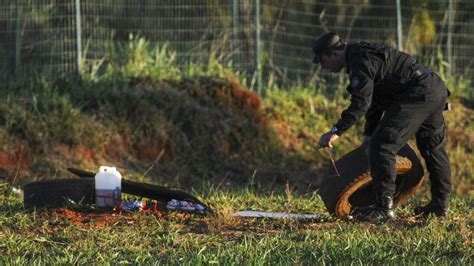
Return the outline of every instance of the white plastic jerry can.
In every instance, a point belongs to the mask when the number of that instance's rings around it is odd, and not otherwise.
[[[115,167],[104,166],[100,166],[99,171],[95,176],[96,205],[99,207],[114,207],[121,202],[121,175]]]

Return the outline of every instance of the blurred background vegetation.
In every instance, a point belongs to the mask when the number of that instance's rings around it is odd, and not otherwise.
[[[337,31],[348,41],[376,41],[398,46],[396,1],[318,1],[302,0],[294,1],[154,0],[74,1],[42,0],[14,1],[0,0],[0,90],[3,96],[0,102],[0,166],[12,182],[65,176],[68,166],[93,170],[102,164],[116,164],[127,177],[176,186],[201,185],[208,182],[225,186],[250,182],[261,183],[270,188],[290,182],[305,192],[317,187],[324,168],[330,161],[326,154],[313,149],[317,138],[331,126],[348,103],[344,74],[331,76],[312,64],[311,46],[316,36],[328,30]],[[401,1],[402,45],[405,51],[415,55],[441,75],[453,93],[454,110],[446,113],[448,129],[447,145],[452,163],[455,189],[459,194],[472,195],[473,176],[472,155],[474,139],[473,89],[474,21],[472,1],[418,1]],[[362,121],[333,148],[337,158],[360,144]]]
[[[474,15],[474,2],[466,0],[400,0],[400,20],[397,19],[397,1],[389,0],[376,1],[364,0],[341,1],[287,0],[278,1],[270,0],[143,0],[139,2],[128,0],[104,0],[99,2],[91,0],[65,1],[54,0],[0,0],[0,73],[2,77],[27,75],[32,68],[54,75],[77,73],[81,64],[86,68],[92,62],[99,60],[107,62],[111,44],[118,42],[127,42],[131,39],[143,38],[153,46],[166,43],[175,53],[176,65],[183,66],[191,63],[208,64],[215,60],[245,76],[245,86],[255,90],[258,81],[257,76],[261,72],[264,87],[272,87],[275,83],[280,87],[289,88],[296,85],[322,86],[333,83],[330,75],[322,73],[318,67],[311,65],[311,46],[316,36],[327,31],[336,31],[348,41],[359,41],[382,42],[395,46],[399,44],[404,51],[417,56],[424,62],[444,73],[460,75],[471,81],[474,73]],[[400,33],[396,28],[400,22]],[[340,79],[336,74],[333,79]]]

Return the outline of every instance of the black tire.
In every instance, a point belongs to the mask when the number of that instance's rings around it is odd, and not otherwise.
[[[71,200],[77,203],[86,204],[91,204],[95,202],[95,184],[93,179],[57,179],[53,180],[37,181],[29,183],[24,186],[24,206],[27,208],[40,207],[59,207],[66,206]]]
[[[340,217],[348,215],[354,208],[358,209],[367,207],[375,203],[375,196],[372,190],[372,180],[369,169],[369,164],[366,147],[359,147],[354,150],[341,157],[336,163],[341,176],[336,176],[334,169],[328,169],[328,174],[323,180],[319,189],[318,193],[322,199],[328,211],[335,214]],[[396,185],[396,189],[394,197],[394,205],[396,206],[402,203],[412,196],[421,183],[424,175],[421,163],[415,152],[409,145],[405,145],[398,154],[397,159],[397,171],[401,174],[397,174]]]

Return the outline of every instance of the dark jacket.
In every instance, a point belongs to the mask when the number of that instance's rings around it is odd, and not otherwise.
[[[351,95],[351,101],[349,107],[342,112],[340,120],[334,125],[337,129],[337,134],[340,135],[350,128],[364,114],[366,118],[366,122],[364,135],[370,135],[376,127],[383,113],[393,102],[402,100],[416,95],[415,99],[424,100],[429,97],[426,88],[420,89],[420,86],[412,86],[425,76],[431,74],[431,71],[420,64],[414,57],[390,47],[382,44],[373,44],[362,42],[347,44],[346,55],[347,72],[349,76],[350,83],[347,89]]]

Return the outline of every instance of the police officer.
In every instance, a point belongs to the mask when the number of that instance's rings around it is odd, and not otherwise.
[[[392,208],[396,177],[395,156],[411,137],[416,136],[417,146],[426,162],[431,184],[431,200],[428,205],[415,207],[415,215],[427,215],[446,216],[448,208],[448,195],[451,191],[450,164],[444,147],[445,133],[445,125],[443,115],[449,92],[440,77],[422,65],[412,56],[385,45],[362,42],[354,43],[346,43],[333,31],[319,37],[313,45],[314,63],[319,63],[321,67],[335,73],[345,68],[349,76],[350,85],[346,88],[351,95],[350,105],[342,112],[341,117],[328,132],[320,137],[319,143],[320,147],[329,147],[363,115],[365,115],[364,143],[369,145],[369,158],[376,201],[376,205],[364,211],[358,218],[369,222],[382,222],[395,218]]]

